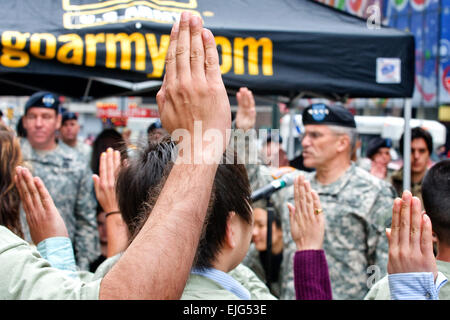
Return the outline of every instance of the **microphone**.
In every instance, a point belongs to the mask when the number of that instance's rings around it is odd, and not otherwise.
[[[258,201],[259,200],[263,198],[267,198],[268,197],[275,192],[289,186],[293,185],[293,184],[295,177],[302,173],[298,172],[300,171],[294,172],[296,171],[289,173],[284,175],[280,178],[273,181],[269,184],[255,191],[251,194],[251,198],[252,202]]]

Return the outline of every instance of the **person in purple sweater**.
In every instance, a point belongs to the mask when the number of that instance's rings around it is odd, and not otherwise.
[[[316,192],[311,189],[309,182],[305,180],[303,175],[299,175],[294,182],[294,192],[295,208],[292,204],[288,203],[290,218],[291,234],[298,250],[295,254],[294,259],[294,282],[297,300],[332,300],[332,292],[327,263],[324,251],[322,247],[324,236],[324,219],[319,198]]]

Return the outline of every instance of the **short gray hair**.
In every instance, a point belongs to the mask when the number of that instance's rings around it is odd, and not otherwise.
[[[358,139],[358,132],[356,128],[346,127],[333,125],[329,125],[330,130],[334,133],[338,135],[346,135],[349,137],[350,141],[350,150],[349,155],[351,156],[356,146]]]

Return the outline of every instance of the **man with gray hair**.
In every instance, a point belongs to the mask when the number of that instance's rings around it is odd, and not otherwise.
[[[319,195],[326,221],[325,237],[323,246],[327,257],[334,299],[363,299],[372,284],[386,274],[388,250],[385,228],[389,226],[391,213],[395,192],[391,185],[373,176],[368,172],[356,166],[350,159],[358,138],[354,116],[342,106],[329,106],[321,103],[311,105],[304,110],[302,117],[305,129],[302,141],[304,165],[310,168],[316,168],[315,172],[305,172],[305,179],[310,181],[312,189],[316,190]],[[293,186],[285,190],[287,201],[293,203],[294,199]],[[288,214],[284,213],[283,224],[289,224]],[[284,236],[291,241],[288,231]]]

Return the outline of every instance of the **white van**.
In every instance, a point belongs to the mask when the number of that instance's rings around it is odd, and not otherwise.
[[[397,161],[398,157],[399,142],[404,130],[404,118],[400,117],[384,116],[355,116],[355,120],[362,144],[358,156],[365,155],[365,151],[368,141],[377,136],[391,139],[396,150],[393,150],[392,159]],[[429,131],[433,139],[433,147],[436,148],[446,143],[446,127],[438,121],[418,119],[411,119],[410,124],[411,128],[420,127]],[[292,132],[294,139],[294,155],[296,156],[301,152],[300,133],[303,132],[302,115],[296,114],[294,120],[294,124]],[[283,139],[282,147],[288,152],[289,128],[290,115],[288,114],[281,119],[280,128],[280,133]]]

